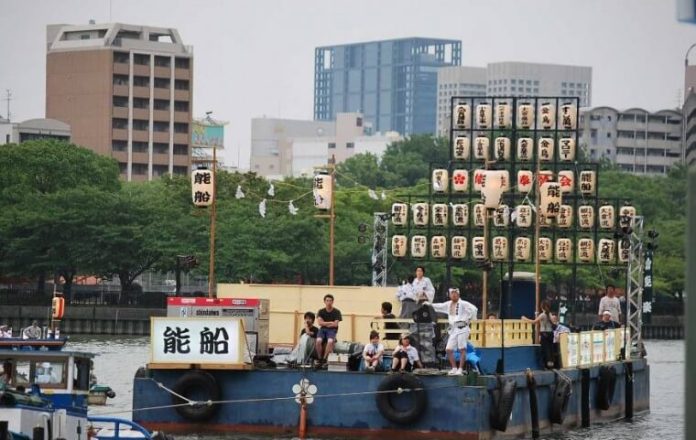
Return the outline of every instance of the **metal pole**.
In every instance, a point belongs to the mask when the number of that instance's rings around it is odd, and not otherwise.
[[[330,167],[331,167],[331,208],[330,213],[329,256],[329,286],[334,286],[334,244],[335,236],[334,232],[335,220],[335,157],[332,156]]]
[[[213,175],[213,201],[210,214],[210,244],[209,267],[209,277],[208,282],[209,298],[216,298],[215,267],[215,230],[216,218],[217,186],[217,182],[216,169],[217,165],[216,156],[216,147],[214,144],[213,149],[212,171]]]
[[[487,304],[488,276],[488,272],[485,267],[483,270],[482,277],[482,319],[485,320],[487,315]],[[489,220],[488,215],[489,212],[487,208],[485,208],[484,217],[484,226],[483,230],[484,244],[486,251],[487,257],[491,257],[488,254],[488,224]],[[483,261],[487,264],[489,263],[486,260]],[[485,332],[483,336],[485,338]],[[484,343],[485,345],[485,339],[484,339]]]
[[[536,135],[534,139],[535,145],[534,144],[536,160],[536,184],[535,193],[536,215],[534,240],[535,254],[535,318],[540,309],[540,268],[539,247],[540,229],[542,218],[541,219],[540,180],[540,160],[538,152],[538,148],[536,144],[537,140]],[[535,328],[535,341],[539,341],[539,334],[540,326],[538,322]]]

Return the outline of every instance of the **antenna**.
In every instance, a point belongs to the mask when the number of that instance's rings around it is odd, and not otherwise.
[[[12,93],[10,89],[6,89],[6,96],[4,99],[6,102],[7,108],[6,117],[9,122],[11,119],[10,107],[10,103],[13,98],[12,97]]]

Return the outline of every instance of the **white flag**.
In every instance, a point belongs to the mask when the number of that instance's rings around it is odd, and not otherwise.
[[[386,195],[384,191],[382,191],[381,194],[381,198],[382,200],[386,200]]]
[[[298,208],[295,207],[292,200],[289,202],[288,209],[291,215],[297,215],[298,211]]]
[[[264,218],[265,218],[266,214],[266,199],[263,199],[259,204],[258,208],[260,216]]]
[[[274,197],[275,194],[274,187],[273,183],[270,183],[270,186],[267,192],[268,196],[273,197]]]
[[[368,189],[368,193],[369,197],[375,200],[377,200],[379,199],[375,191],[371,189]]]
[[[240,199],[245,198],[245,195],[242,190],[241,185],[238,185],[236,190],[235,197],[236,199]]]

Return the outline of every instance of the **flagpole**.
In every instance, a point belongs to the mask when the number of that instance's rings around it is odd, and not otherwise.
[[[217,187],[217,181],[216,170],[217,166],[216,155],[216,146],[213,145],[212,171],[213,177],[213,201],[210,213],[210,244],[209,267],[208,287],[209,295],[208,293],[209,298],[216,298],[215,267],[215,235],[216,215]]]

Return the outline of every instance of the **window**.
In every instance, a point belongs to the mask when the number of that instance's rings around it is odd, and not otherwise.
[[[113,74],[113,84],[116,85],[123,85],[127,86],[128,84],[128,75],[115,74],[114,76]]]
[[[126,174],[127,172],[127,163],[119,162],[119,169],[121,174]]]
[[[535,80],[534,83],[535,86],[538,86],[539,85],[539,81],[537,80]]]
[[[188,124],[186,123],[175,123],[174,126],[174,132],[177,133],[188,133]]]
[[[149,126],[149,122],[146,120],[142,120],[134,119],[132,122],[133,126],[133,130],[146,131],[147,131]]]
[[[184,175],[188,174],[188,168],[185,166],[174,166],[173,169],[173,173],[176,175]]]
[[[149,99],[147,98],[133,98],[133,107],[135,108],[144,109],[148,109],[149,107]]]
[[[516,84],[517,83],[516,79],[511,79],[511,84]]]
[[[354,143],[352,142],[347,142],[346,144],[346,148],[349,149],[353,149],[354,147]]]
[[[175,111],[180,112],[188,112],[189,110],[189,102],[187,101],[175,101]]]
[[[153,176],[161,176],[167,173],[168,171],[168,166],[166,165],[154,165],[153,168]]]
[[[526,84],[529,85],[533,84],[532,83],[532,81],[530,80],[526,80]]]
[[[329,143],[328,144],[328,148],[330,149],[334,149],[336,148],[336,144],[333,142]]]
[[[175,80],[175,89],[178,90],[189,90],[189,81],[187,80]]]
[[[66,383],[65,370],[65,363],[57,360],[49,361],[42,360],[33,361],[34,379],[34,383],[39,384],[43,387],[52,388],[56,388]]]
[[[149,87],[149,77],[143,76],[134,76],[133,78],[133,82],[134,86],[141,87]]]
[[[154,80],[154,87],[156,88],[169,89],[170,87],[170,79],[166,78],[161,78],[155,77]]]
[[[147,173],[148,169],[148,165],[146,164],[138,164],[134,163],[133,165],[132,163],[132,173],[138,175],[143,175]]]
[[[156,154],[167,154],[169,151],[169,145],[166,143],[153,143],[153,152]]]
[[[90,384],[90,374],[89,369],[90,363],[90,359],[74,357],[74,370],[73,375],[74,381],[73,385],[74,389],[83,390],[88,391]]]
[[[363,119],[361,117],[357,117],[356,120],[356,126],[358,127],[362,127],[363,123]]]
[[[112,150],[115,151],[126,151],[127,149],[127,141],[123,140],[113,140],[112,145]]]
[[[175,60],[175,67],[179,69],[189,69],[190,63],[189,59],[187,58],[178,58],[178,56]]]
[[[663,157],[665,154],[665,150],[661,149],[652,148],[648,148],[647,151],[647,155],[650,156],[654,156]]]
[[[166,111],[170,109],[170,103],[168,100],[156,99],[154,101],[154,109],[157,110],[162,110]]]
[[[562,88],[566,88],[567,87],[567,83],[566,82],[562,82],[561,85]]]
[[[171,65],[171,61],[170,57],[162,56],[155,56],[155,66],[162,67],[170,67]]]
[[[119,118],[114,118],[112,121],[112,128],[115,129],[127,129],[128,125],[128,123],[127,119]]]
[[[134,54],[134,64],[143,65],[149,65],[149,62],[150,56],[145,54]]]
[[[606,136],[607,138],[611,138],[612,137],[611,132],[607,132]]]
[[[132,151],[135,153],[147,153],[149,149],[149,146],[147,142],[139,141],[133,141],[132,144]]]
[[[643,131],[636,131],[635,134],[636,139],[646,139],[646,133]]]
[[[113,53],[114,59],[114,63],[128,63],[129,61],[129,57],[128,53],[122,52],[115,52]]]
[[[113,106],[116,107],[127,107],[128,105],[128,98],[123,96],[113,96]]]
[[[174,155],[188,155],[188,145],[184,144],[174,144]]]
[[[153,124],[153,131],[158,132],[168,132],[169,130],[169,122],[155,121]]]

